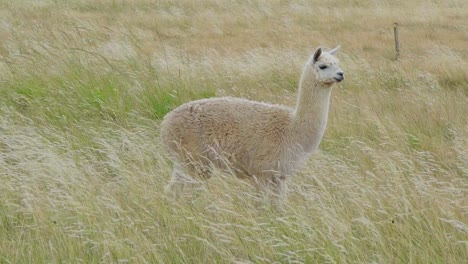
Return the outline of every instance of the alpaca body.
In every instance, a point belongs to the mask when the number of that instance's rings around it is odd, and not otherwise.
[[[161,136],[163,144],[175,165],[172,180],[168,186],[169,190],[183,180],[194,177],[199,178],[209,178],[213,167],[229,171],[241,178],[255,179],[255,182],[271,184],[277,189],[283,189],[284,180],[300,169],[310,154],[317,150],[324,133],[326,127],[331,89],[334,83],[343,80],[343,75],[340,69],[336,70],[339,77],[329,74],[324,76],[315,65],[320,61],[321,66],[326,65],[333,67],[337,62],[333,56],[328,53],[321,56],[322,52],[319,48],[306,65],[302,73],[297,104],[295,109],[283,106],[230,97],[206,99],[189,102],[175,109],[166,116],[161,125]]]
[[[296,169],[300,167],[308,154],[316,149],[325,129],[326,121],[318,123],[318,126],[310,127],[310,134],[315,135],[315,139],[309,136],[306,144],[301,144],[300,140],[290,136],[293,129],[294,109],[278,105],[269,104],[237,98],[226,97],[220,98],[206,99],[190,102],[179,107],[169,114],[162,125],[165,129],[162,133],[162,139],[170,153],[171,158],[177,162],[183,161],[191,167],[191,171],[206,174],[198,176],[204,178],[209,177],[209,167],[214,165],[219,168],[233,171],[239,178],[271,176],[277,174],[288,176],[292,175]],[[203,166],[204,169],[195,168],[192,166]]]

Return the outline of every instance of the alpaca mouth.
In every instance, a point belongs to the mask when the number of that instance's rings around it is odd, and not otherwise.
[[[339,83],[340,81],[341,83],[344,79],[344,77],[339,78],[335,77],[334,76],[334,80]]]

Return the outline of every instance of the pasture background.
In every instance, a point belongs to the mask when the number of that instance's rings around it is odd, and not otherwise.
[[[464,263],[468,258],[468,185],[468,2],[462,0],[360,1],[333,0],[257,1],[203,0],[199,1],[115,0],[0,0],[0,263],[145,263]],[[294,106],[301,67],[317,46],[331,48],[342,45],[339,56],[347,80],[334,88],[328,126],[319,153],[313,156],[305,169],[291,181],[289,202],[283,212],[276,212],[256,198],[253,188],[239,180],[220,175],[179,203],[174,203],[161,193],[171,174],[171,166],[161,149],[158,132],[161,116],[182,103],[199,98],[230,95]],[[400,22],[401,62],[394,62],[392,23]]]

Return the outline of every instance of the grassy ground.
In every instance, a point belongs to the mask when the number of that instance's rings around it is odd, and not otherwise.
[[[0,0],[0,263],[50,263],[67,262],[144,263],[464,263],[468,258],[468,4],[463,0],[440,1],[310,1],[248,1],[208,0],[198,1],[112,0]],[[294,104],[301,66],[318,45],[330,48],[342,44],[339,56],[347,80],[334,89],[329,122],[320,152],[312,157],[304,170],[291,181],[290,199],[283,213],[259,207],[253,188],[242,181],[225,176],[217,177],[178,204],[161,194],[172,170],[159,143],[159,123],[163,115],[181,103],[200,98],[229,95],[289,105]],[[392,23],[400,22],[401,61],[394,61]]]

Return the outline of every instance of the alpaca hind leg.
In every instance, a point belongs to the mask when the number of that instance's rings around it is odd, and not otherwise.
[[[168,195],[172,196],[173,198],[178,199],[183,192],[186,186],[194,181],[194,180],[183,171],[182,167],[178,164],[174,164],[173,172],[170,181],[166,186],[164,190],[167,196]]]

